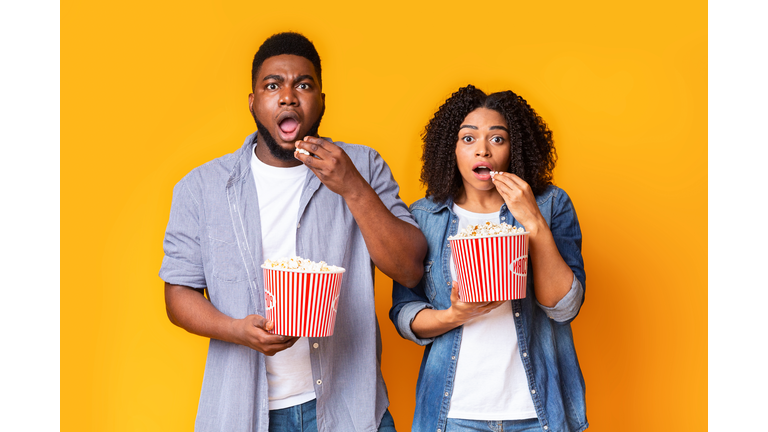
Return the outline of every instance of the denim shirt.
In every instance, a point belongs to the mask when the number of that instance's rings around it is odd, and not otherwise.
[[[340,289],[334,334],[329,337],[309,338],[311,369],[317,403],[318,431],[376,431],[389,402],[380,367],[381,343],[374,302],[374,267],[360,230],[343,198],[325,187],[313,172],[309,171],[300,198],[295,250],[298,256],[315,261],[323,261],[346,268]],[[265,316],[263,270],[259,267],[263,262],[258,197],[251,169],[255,138],[253,133],[235,153],[221,157],[192,170],[174,188],[170,217],[164,241],[164,257],[159,276],[167,283],[197,288],[207,288],[211,302],[220,312],[237,319],[253,314]],[[242,431],[268,432],[268,394],[265,355],[242,345],[211,339],[206,363],[195,426],[197,432]],[[376,151],[364,146],[335,142],[343,149],[389,210],[397,217],[416,226],[415,221],[398,195],[399,189],[387,165]]]
[[[575,210],[567,194],[555,186],[550,186],[536,198],[538,206],[552,233],[559,252],[574,274],[574,282],[568,294],[552,308],[539,304],[535,297],[533,274],[529,260],[526,298],[511,301],[520,353],[526,374],[530,392],[542,430],[549,432],[577,432],[587,428],[585,401],[585,385],[576,354],[570,323],[578,313],[584,299],[585,275],[581,250],[581,233]],[[417,313],[425,308],[448,309],[451,304],[450,250],[447,239],[458,232],[458,218],[452,210],[453,202],[436,203],[426,197],[414,203],[410,208],[427,240],[429,249],[424,264],[424,276],[417,287],[409,289],[395,282],[393,288],[393,305],[390,311],[390,317],[401,336],[425,347],[416,389],[416,406],[412,430],[420,432],[444,432],[451,398],[461,342],[463,325],[434,338],[422,339],[413,334],[411,324]],[[520,226],[504,204],[501,208],[498,221]]]

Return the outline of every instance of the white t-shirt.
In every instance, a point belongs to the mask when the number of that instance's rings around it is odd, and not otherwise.
[[[296,230],[300,198],[307,176],[308,168],[303,165],[287,168],[275,167],[262,163],[255,154],[251,159],[251,166],[257,189],[262,238],[262,256],[266,259],[276,259],[295,256]],[[307,338],[300,338],[292,347],[266,358],[268,386],[269,410],[280,409],[304,403],[315,398],[311,367],[309,342]]]
[[[487,314],[464,324],[451,401],[447,417],[476,420],[517,420],[537,417],[531,396],[523,364],[520,356],[511,302],[506,302]],[[499,223],[499,212],[484,214],[470,212],[461,208],[454,204],[453,209],[459,219],[459,230],[470,224],[480,224],[488,221]],[[454,262],[451,256],[450,264],[452,279],[457,280]]]

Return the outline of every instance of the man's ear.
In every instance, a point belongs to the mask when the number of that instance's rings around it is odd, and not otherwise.
[[[324,105],[325,105],[325,93],[321,93],[321,97]]]
[[[249,111],[253,111],[252,107],[254,99],[254,94],[252,93],[250,93],[248,97],[249,105]]]

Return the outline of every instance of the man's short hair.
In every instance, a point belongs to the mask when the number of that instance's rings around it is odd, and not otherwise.
[[[260,47],[254,57],[252,68],[252,88],[255,88],[258,73],[261,66],[268,58],[285,54],[300,56],[309,60],[314,66],[318,81],[318,85],[322,88],[321,65],[320,57],[312,42],[304,36],[298,33],[292,32],[284,32],[275,34],[266,39]]]

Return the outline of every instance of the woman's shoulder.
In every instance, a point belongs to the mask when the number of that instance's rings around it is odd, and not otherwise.
[[[535,197],[538,205],[541,206],[551,201],[554,206],[560,206],[569,201],[570,201],[570,198],[566,191],[559,187],[553,184],[551,184]]]
[[[432,197],[426,197],[416,201],[409,206],[411,213],[418,212],[437,213],[448,206],[448,202],[435,202]]]

